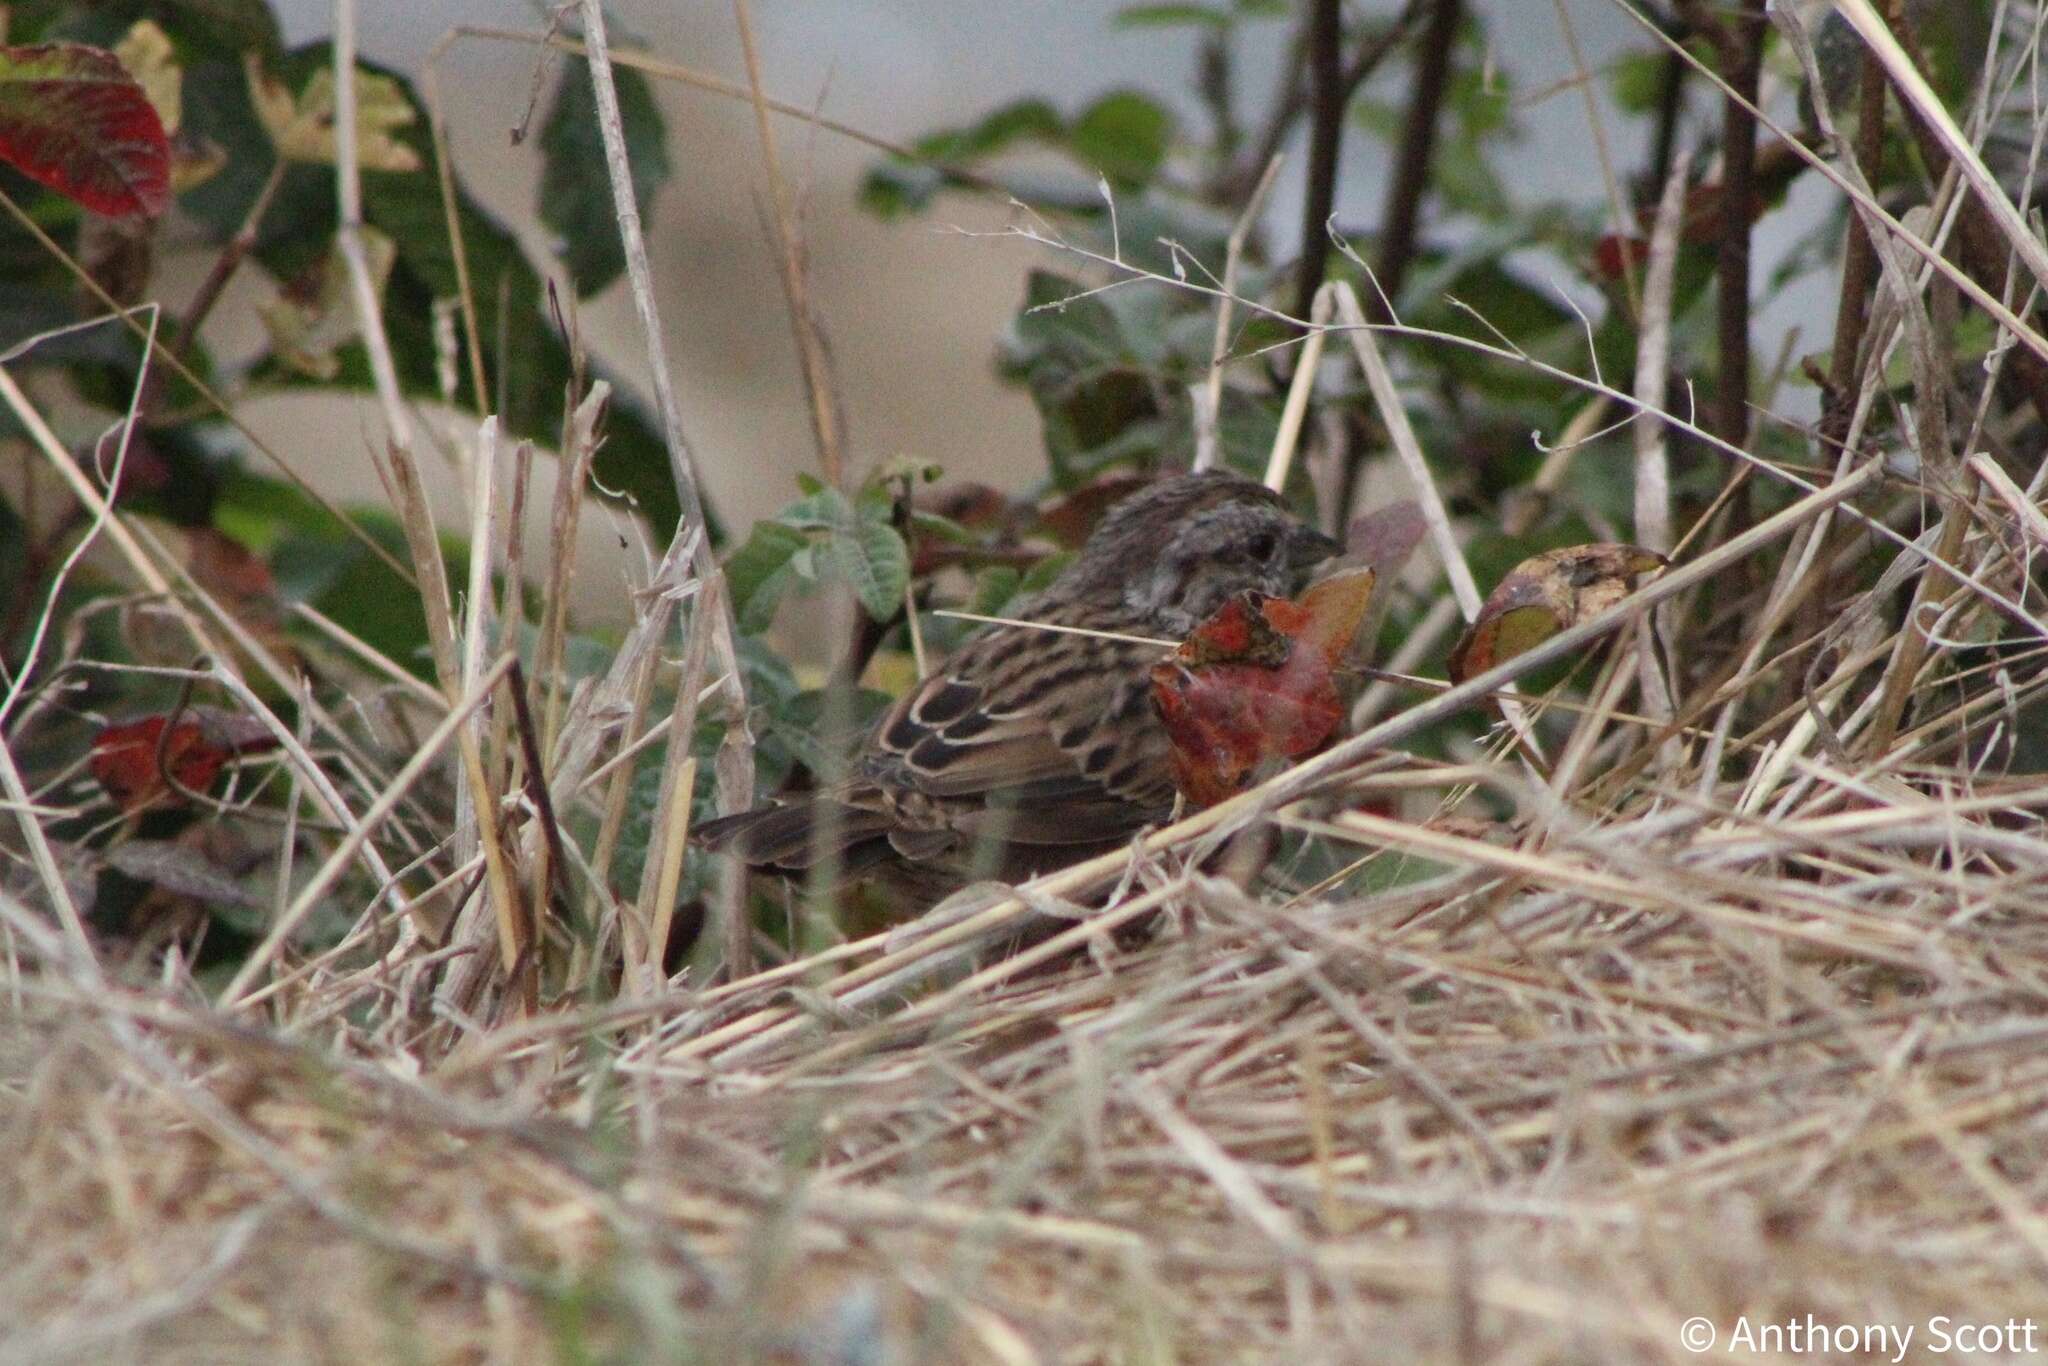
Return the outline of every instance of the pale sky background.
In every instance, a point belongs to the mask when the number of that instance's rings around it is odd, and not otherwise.
[[[941,462],[952,472],[1018,488],[1043,467],[1035,414],[1024,395],[995,378],[995,346],[1021,296],[1025,271],[1042,260],[1027,243],[962,236],[949,228],[999,226],[1003,211],[953,196],[926,217],[886,225],[857,209],[853,194],[874,153],[790,119],[776,123],[785,170],[809,180],[813,288],[837,361],[857,468],[901,451]],[[782,299],[755,207],[764,185],[751,109],[741,102],[662,84],[674,175],[647,218],[678,393],[708,496],[734,526],[769,513],[793,494],[792,473],[813,463],[805,403]],[[1182,30],[1113,30],[1116,0],[753,0],[752,10],[769,93],[903,142],[1026,94],[1045,94],[1070,111],[1112,87],[1135,87],[1176,102],[1192,68],[1195,40]],[[506,131],[523,116],[536,49],[465,39],[443,60],[455,161],[468,187],[537,247],[544,246],[532,213],[538,152],[510,147]],[[1521,201],[1602,198],[1583,98],[1569,88],[1520,109],[1528,140],[1497,167]],[[415,72],[434,43],[459,22],[539,28],[539,8],[512,0],[357,0],[364,55]],[[615,0],[614,41],[629,33],[662,57],[740,81],[745,77],[729,0]],[[1572,66],[1549,0],[1475,0],[1488,22],[1494,58],[1524,97],[1568,77]],[[647,378],[629,297],[620,283],[585,309],[585,330],[620,377],[646,393]],[[1346,138],[1338,217],[1361,225],[1376,222],[1386,161],[1383,144],[1352,129]],[[1588,62],[1596,69],[1647,37],[1609,0],[1564,0]],[[1764,220],[1758,271],[1826,206],[1825,191],[1802,183],[1789,206]],[[1247,97],[1275,87],[1286,23],[1256,25],[1238,79]],[[1766,330],[1803,324],[1802,351],[1826,345],[1824,281],[1765,316]],[[324,36],[331,16],[322,0],[284,0],[280,7],[292,42]],[[1271,202],[1283,243],[1298,219],[1300,140]],[[1625,171],[1644,159],[1636,127],[1615,122],[1614,156]],[[259,404],[258,420],[281,431],[302,417],[290,399]],[[1597,311],[1597,293],[1560,268],[1538,275]],[[342,491],[366,472],[338,459],[319,478]],[[1369,90],[1398,102],[1407,80],[1404,68],[1377,78]],[[585,593],[615,593],[617,572],[601,570],[584,581]],[[351,426],[373,432],[377,421],[367,398]],[[1393,13],[1394,0],[1360,0],[1359,12]],[[595,526],[591,543],[617,543]]]

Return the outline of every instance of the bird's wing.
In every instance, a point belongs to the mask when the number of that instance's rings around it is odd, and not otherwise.
[[[1165,736],[1151,710],[1149,668],[1165,653],[1162,647],[1130,641],[1003,626],[973,641],[896,705],[876,730],[865,767],[873,780],[936,798],[956,812],[955,828],[986,826],[1012,842],[1063,843],[1101,834],[1106,814],[1122,808],[1126,816],[1171,804]]]

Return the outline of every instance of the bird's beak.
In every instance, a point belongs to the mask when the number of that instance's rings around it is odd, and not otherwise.
[[[1318,531],[1305,527],[1298,530],[1292,538],[1289,547],[1290,566],[1298,570],[1307,569],[1343,551],[1343,545],[1336,540]]]

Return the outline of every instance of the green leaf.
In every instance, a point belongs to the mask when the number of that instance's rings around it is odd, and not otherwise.
[[[853,509],[856,518],[863,521],[878,520],[894,524],[894,495],[886,480],[886,474],[879,471],[860,486],[855,495]]]
[[[738,629],[745,634],[757,634],[772,624],[780,600],[795,575],[793,560],[809,543],[803,533],[776,521],[756,522],[747,541],[727,559],[725,570]]]
[[[466,248],[486,372],[494,393],[486,397],[512,435],[532,438],[550,451],[560,436],[563,391],[569,376],[569,353],[547,313],[544,287],[511,232],[460,189],[456,217]],[[449,230],[434,183],[431,139],[422,125],[393,133],[420,153],[430,171],[412,174],[364,172],[365,219],[395,242],[399,252],[387,290],[385,320],[403,391],[411,398],[439,401],[434,321],[434,304],[458,293]],[[239,228],[272,163],[268,140],[256,118],[239,66],[225,72],[208,67],[188,70],[185,128],[230,150],[230,161],[218,176],[179,198],[179,204],[224,243]],[[663,539],[676,526],[679,510],[664,442],[646,408],[616,383],[604,445],[595,462],[595,481],[625,494]],[[327,252],[336,216],[332,168],[294,165],[262,225],[254,255],[275,279],[292,279]],[[332,56],[325,43],[294,49],[272,73],[294,90]],[[359,342],[340,350],[339,385],[369,389],[368,360]],[[300,387],[306,379],[273,362],[255,366],[251,381]],[[470,403],[465,359],[458,401]],[[425,107],[409,83],[400,82],[407,100]]]
[[[802,530],[828,530],[844,528],[854,520],[853,508],[837,488],[821,486],[814,491],[788,504],[776,514],[774,521],[785,527]]]
[[[858,197],[861,207],[885,220],[893,220],[926,209],[946,182],[946,175],[937,168],[893,158],[876,164],[864,176]]]
[[[941,464],[904,453],[897,453],[886,458],[868,477],[865,486],[884,486],[900,481],[907,489],[919,483],[933,483],[942,477],[944,470]]]
[[[1024,575],[1017,588],[1017,597],[1025,597],[1040,592],[1051,584],[1074,560],[1076,552],[1060,551],[1047,556],[1035,565]]]
[[[1432,162],[1432,184],[1450,209],[1490,222],[1504,221],[1510,216],[1512,205],[1506,189],[1489,164],[1484,145],[1473,139],[1457,138],[1441,141]]]
[[[579,293],[588,296],[605,288],[624,271],[624,255],[591,84],[580,66],[571,66],[559,84],[539,138],[544,161],[538,192],[540,217],[561,242],[561,257]],[[657,192],[670,176],[664,121],[648,79],[640,72],[620,67],[615,76],[636,204],[644,220]]]
[[[907,548],[900,534],[885,521],[863,519],[833,533],[826,543],[827,557],[834,570],[851,585],[864,610],[876,621],[887,621],[901,608],[909,581],[910,565]]]
[[[755,638],[741,638],[736,644],[744,691],[752,707],[775,707],[800,690],[790,666],[767,643]],[[700,735],[708,731],[713,744],[723,736],[723,722],[707,715],[700,723]],[[709,788],[710,766],[708,762],[699,773],[700,784]]]
[[[176,41],[182,55],[195,45],[211,50],[210,55],[234,55],[251,50],[267,58],[282,50],[282,40],[277,18],[267,0],[178,0],[171,4],[151,5],[149,11]]]
[[[294,529],[280,539],[271,558],[278,589],[289,599],[305,601],[416,676],[432,679],[433,668],[423,602],[418,592],[352,537],[341,543]],[[405,563],[406,541],[395,521],[373,509],[358,509],[355,520],[388,551]],[[443,556],[451,561],[450,582],[463,582],[463,570],[454,566],[454,556]]]
[[[844,772],[848,754],[856,750],[861,739],[894,701],[888,694],[875,689],[857,688],[834,695],[822,689],[805,690],[785,699],[774,709],[764,730],[763,741],[785,748],[791,758],[804,764],[814,775],[831,776]]]
[[[1610,73],[1610,89],[1617,104],[1623,111],[1633,114],[1646,114],[1660,106],[1668,77],[1669,61],[1663,49],[1625,53],[1613,66]]]
[[[1551,288],[1527,283],[1503,263],[1514,253],[1533,245],[1524,225],[1507,225],[1479,235],[1453,253],[1422,255],[1398,305],[1428,318],[1426,325],[1459,334],[1481,336],[1498,343],[1492,333],[1495,328],[1525,345],[1547,338],[1560,329],[1579,330],[1578,318]],[[1445,296],[1455,297],[1464,307],[1451,306]],[[1482,325],[1471,316],[1475,312],[1486,321]]]
[[[26,529],[8,501],[0,498],[0,580],[14,586],[12,591],[20,592],[31,586],[26,578],[28,539]]]
[[[1045,361],[1071,369],[1117,364],[1127,359],[1128,352],[1118,319],[1099,295],[1089,295],[1083,282],[1046,270],[1033,270],[1028,278],[1024,308],[1015,321],[1015,338],[1008,358],[1012,365],[1029,368]]]
[[[958,545],[974,545],[979,543],[979,537],[956,521],[939,514],[912,509],[910,515],[911,526],[920,536],[944,541]]]
[[[1169,146],[1173,130],[1173,118],[1163,105],[1147,96],[1133,91],[1118,91],[1102,97],[1080,115],[1069,134],[1068,145],[1074,157],[1116,182],[1133,187],[1148,183],[1157,172]]]
[[[649,748],[635,762],[610,870],[612,884],[624,888],[638,888],[652,836],[653,818],[659,799],[663,767],[661,750]]]
[[[891,158],[870,169],[860,190],[860,201],[865,208],[883,218],[893,218],[924,209],[948,182],[947,166],[965,168],[1025,141],[1056,141],[1066,136],[1066,122],[1049,102],[1041,99],[1024,99],[999,107],[974,124],[940,130],[919,140],[914,147],[916,159]]]
[[[1067,487],[1114,459],[1145,457],[1156,452],[1161,432],[1154,369],[1137,355],[1124,317],[1099,295],[1086,295],[1080,283],[1048,271],[1035,271],[1029,279],[1025,311],[1016,320],[1004,357],[1004,374],[1028,384],[1042,417],[1045,443],[1058,482]],[[1167,360],[1148,340],[1146,350],[1156,364]]]
[[[1256,477],[1268,459],[1279,427],[1282,400],[1276,395],[1246,391],[1226,385],[1218,421],[1218,437],[1224,463]]]
[[[1000,107],[973,124],[928,135],[915,145],[916,152],[926,161],[962,163],[992,155],[1026,139],[1052,140],[1063,136],[1066,124],[1052,104],[1042,99],[1024,99]]]
[[[1513,122],[1513,82],[1510,74],[1496,67],[1480,66],[1458,70],[1451,78],[1449,100],[1458,117],[1461,132],[1468,139],[1501,132],[1507,141],[1520,141],[1520,130]]]
[[[1113,18],[1113,27],[1121,29],[1180,26],[1201,26],[1222,30],[1230,25],[1232,17],[1228,12],[1204,5],[1189,3],[1144,3],[1126,5]]]
[[[1014,566],[1000,565],[985,569],[976,576],[973,591],[964,610],[980,615],[1004,615],[1003,611],[1019,593],[1022,576]]]

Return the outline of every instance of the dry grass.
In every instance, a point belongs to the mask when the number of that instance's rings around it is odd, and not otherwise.
[[[2038,1311],[2048,1260],[2048,1031],[2045,780],[1997,774],[2036,654],[1966,669],[1949,646],[2002,620],[1975,594],[1935,590],[1948,615],[1913,687],[1908,721],[1879,753],[1858,752],[1885,688],[1888,638],[1806,642],[1755,681],[1793,703],[1721,732],[1740,781],[1705,770],[1723,697],[1680,697],[1677,746],[1614,703],[1637,669],[1621,650],[1565,727],[1550,785],[1510,758],[1346,763],[1271,819],[1340,853],[1409,865],[1388,891],[1356,898],[1247,894],[1187,861],[1253,813],[1267,792],[1014,898],[991,892],[938,932],[862,941],[712,989],[615,987],[631,903],[611,903],[611,949],[557,955],[554,999],[528,1015],[502,972],[488,914],[445,948],[366,914],[352,949],[320,961],[284,954],[234,1011],[215,1010],[173,956],[147,986],[76,955],[43,917],[9,895],[0,1114],[11,1159],[0,1179],[0,1293],[7,1359],[217,1359],[1168,1360],[1172,1359],[1629,1360],[1673,1357],[1683,1319],[1920,1324],[1937,1314],[1997,1321]],[[570,699],[550,774],[558,810],[602,807],[601,760],[640,730],[632,689],[689,574],[679,545],[611,674]],[[1123,890],[1066,940],[1163,908],[1164,926],[1145,946],[996,960],[963,978],[962,953],[1054,897],[1108,881]],[[2030,533],[1992,496],[1968,501],[1959,571],[2015,593]],[[343,794],[393,868],[418,844],[388,766]],[[538,853],[531,809],[500,799],[517,867]],[[1903,488],[1863,499],[1879,514],[1917,496]],[[1809,676],[1806,645],[1844,662]],[[1411,820],[1368,814],[1391,798]]]
[[[283,757],[243,768],[299,826],[299,863],[272,870],[279,916],[348,909],[354,928],[318,954],[278,933],[225,993],[203,990],[180,949],[120,961],[85,935],[76,885],[43,828],[75,791],[67,774],[31,793],[4,750],[10,869],[0,901],[0,1360],[1427,1361],[1685,1361],[1679,1324],[1806,1323],[1896,1326],[2037,1319],[2048,1300],[2048,781],[2023,730],[2040,712],[2040,472],[2023,488],[1977,452],[1999,443],[1983,421],[1915,392],[1949,427],[1919,426],[1918,479],[1884,478],[1870,456],[1786,480],[1800,496],[1761,528],[1679,527],[1679,568],[1549,652],[1581,659],[1570,708],[1519,698],[1547,758],[1507,741],[1442,764],[1401,756],[1402,742],[1537,663],[1532,655],[1401,713],[1251,794],[1023,890],[977,888],[929,922],[717,983],[660,973],[668,897],[620,897],[611,884],[633,751],[733,695],[714,567],[691,536],[646,559],[638,622],[604,675],[563,689],[560,613],[545,617],[531,677],[489,661],[487,605],[452,611],[406,442],[387,452],[433,624],[438,688],[424,688],[356,642],[311,643],[336,691],[286,727],[227,661],[289,693],[277,661],[149,536],[80,492],[150,597],[171,603],[206,665],[189,676],[199,696],[275,722]],[[678,761],[651,827],[646,888],[672,887],[690,777]],[[1297,842],[1266,878],[1225,880],[1209,856],[1255,825]],[[568,493],[527,573],[561,593],[581,495]],[[1932,325],[1894,297],[1875,312],[1863,374]],[[993,959],[977,949],[1080,902],[1095,906],[1046,946]],[[1652,609],[1699,625],[1672,677],[1634,627]],[[1366,872],[1371,894],[1291,884],[1296,847]],[[603,391],[576,411],[566,463],[588,465]],[[0,713],[17,739],[49,718],[42,697],[8,694]],[[1889,247],[1894,284],[1940,256],[1939,241]],[[1625,412],[1634,397],[1525,361]]]
[[[1150,946],[998,984],[941,1011],[838,1007],[771,983],[462,1029],[447,1049],[395,1046],[384,998],[315,1029],[222,1019],[181,990],[78,992],[55,973],[17,972],[0,1113],[9,1139],[0,1299],[21,1359],[450,1359],[669,1354],[713,1362],[781,1351],[790,1360],[1260,1358],[1447,1360],[1631,1360],[1670,1356],[1684,1318],[1904,1323],[2036,1313],[2043,1285],[2048,933],[2035,912],[2048,861],[2036,815],[2048,786],[2004,784],[1867,801],[1829,780],[1786,815],[1756,827],[1688,801],[1599,821],[1536,852],[1440,834],[1434,851],[1472,866],[1372,898],[1280,906],[1154,860],[1172,923]],[[735,1013],[795,998],[803,1027],[705,1056],[691,1046]]]

